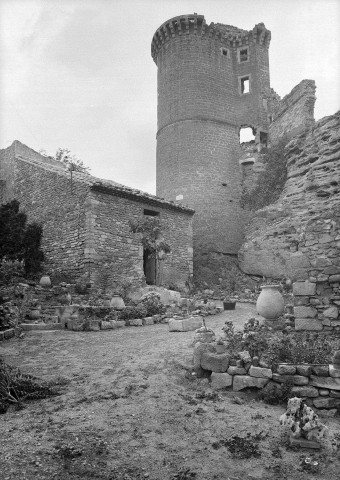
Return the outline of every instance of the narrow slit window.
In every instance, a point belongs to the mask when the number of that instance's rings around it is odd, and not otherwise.
[[[144,209],[144,215],[147,216],[159,216],[159,212],[147,209]]]
[[[242,77],[240,81],[241,90],[241,94],[251,93],[250,92],[250,78],[248,77]]]
[[[221,47],[221,49],[220,50],[222,55],[228,58],[230,58],[230,52],[227,48]]]

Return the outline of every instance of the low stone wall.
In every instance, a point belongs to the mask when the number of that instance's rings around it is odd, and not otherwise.
[[[234,391],[240,391],[247,388],[254,388],[261,389],[271,384],[282,384],[290,381],[293,385],[291,393],[295,396],[304,398],[309,406],[319,409],[334,410],[334,415],[340,407],[340,365],[313,365],[307,364],[297,365],[281,363],[272,369],[260,366],[255,361],[245,362],[241,360],[233,361],[226,351],[219,353],[219,344],[205,343],[198,342],[194,349],[194,368],[198,376],[207,376],[211,371],[211,384],[214,389],[230,388]]]

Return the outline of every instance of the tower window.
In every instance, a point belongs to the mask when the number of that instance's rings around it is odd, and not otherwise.
[[[157,211],[150,210],[148,209],[144,209],[144,215],[149,216],[159,216],[159,212]]]
[[[227,48],[221,47],[220,49],[221,55],[226,56],[224,57],[230,58],[230,52]]]
[[[250,76],[246,76],[244,77],[240,77],[239,80],[240,92],[241,94],[245,94],[250,93]]]
[[[245,47],[238,49],[238,62],[240,63],[247,62],[249,59],[249,49],[248,47]]]

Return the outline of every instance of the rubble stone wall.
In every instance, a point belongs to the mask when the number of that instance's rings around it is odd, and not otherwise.
[[[307,129],[314,124],[314,106],[316,98],[315,95],[315,82],[312,80],[302,80],[291,92],[278,102],[272,102],[272,115],[273,121],[269,127],[269,132],[270,144],[274,144],[283,138],[291,139]]]
[[[297,312],[296,317],[304,320],[304,329],[340,329],[340,188],[339,184],[340,172],[340,112],[316,122],[314,127],[292,140],[286,147],[288,177],[283,193],[277,202],[256,212],[247,228],[246,239],[239,252],[240,266],[246,273],[279,279],[288,276],[294,281],[314,284],[313,293],[296,296],[296,307],[308,307],[308,315],[306,310]]]

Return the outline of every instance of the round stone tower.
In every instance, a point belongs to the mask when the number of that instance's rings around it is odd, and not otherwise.
[[[194,224],[194,245],[208,251],[236,254],[242,241],[245,215],[240,204],[242,189],[242,166],[239,161],[242,155],[240,147],[239,133],[241,127],[251,127],[256,134],[256,139],[265,138],[269,114],[267,110],[267,100],[270,94],[268,50],[270,39],[270,33],[263,24],[258,24],[250,32],[222,24],[207,24],[203,15],[192,14],[175,17],[164,23],[154,34],[151,49],[153,58],[158,67],[158,114],[156,183],[158,196],[185,204],[195,209]]]

